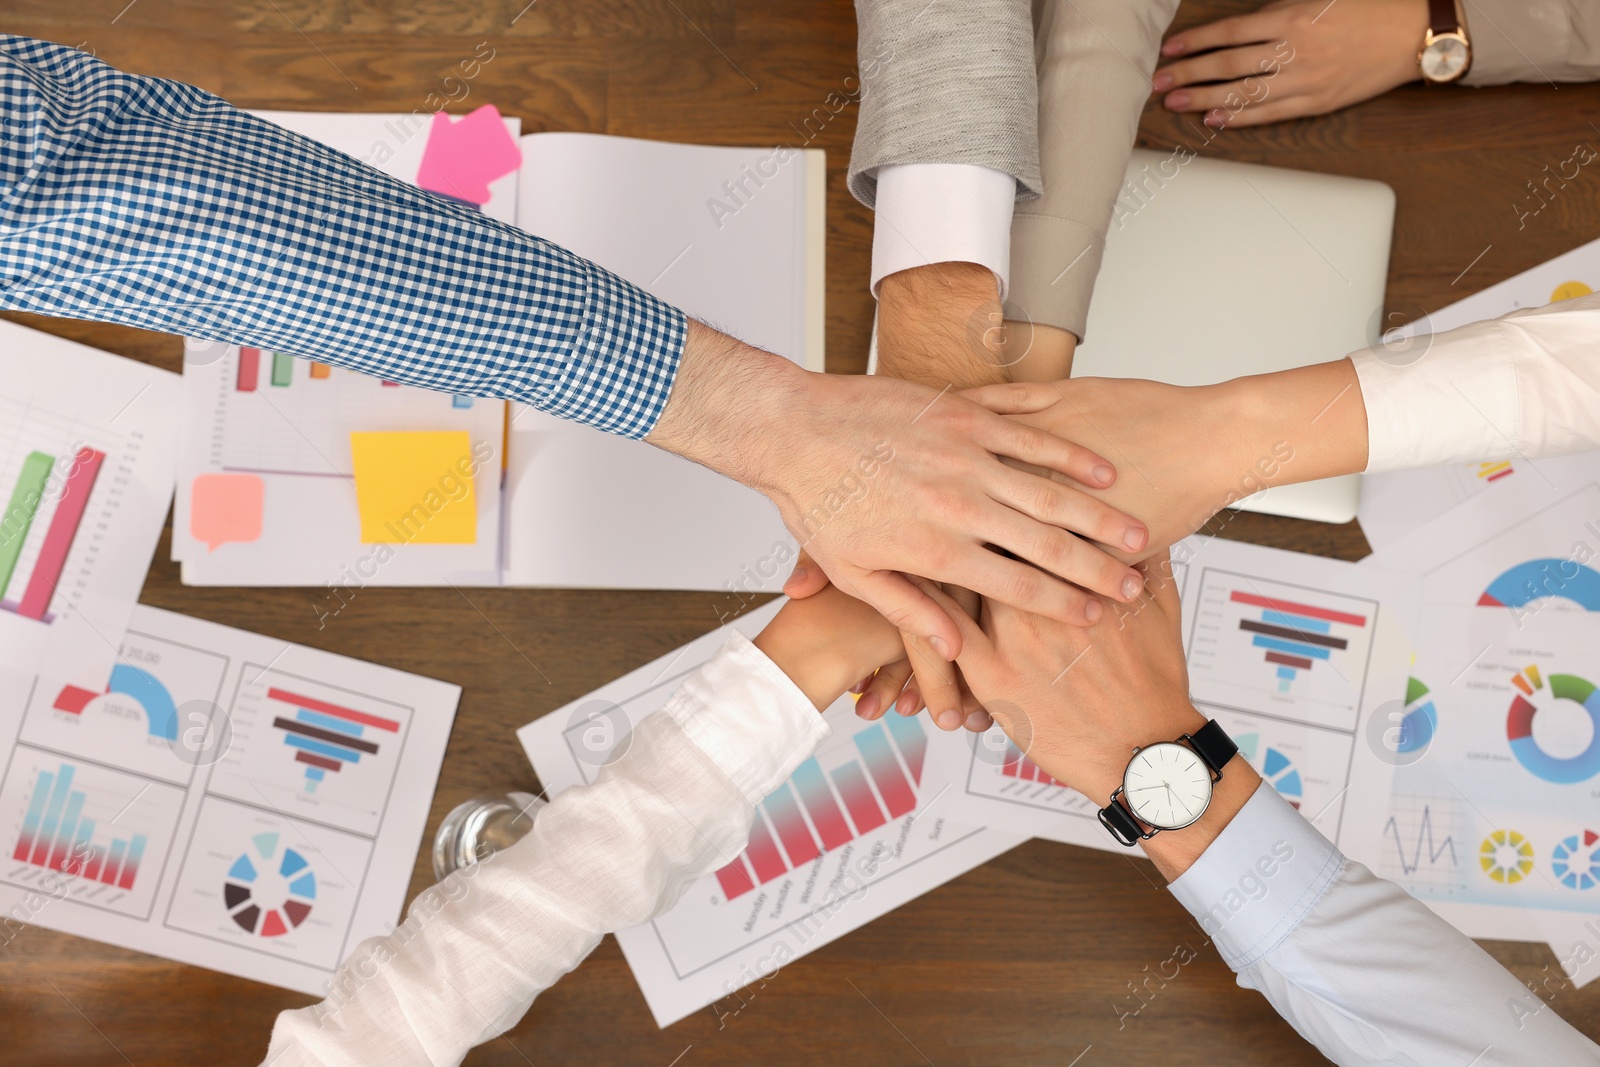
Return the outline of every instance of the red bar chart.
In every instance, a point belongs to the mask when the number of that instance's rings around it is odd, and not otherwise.
[[[20,603],[17,613],[28,618],[43,621],[58,586],[72,546],[78,534],[89,499],[105,457],[103,452],[85,446],[77,452]]]
[[[64,762],[53,770],[38,772],[11,857],[16,861],[128,890],[134,889],[146,845],[146,836],[137,833],[114,837],[102,844],[94,843],[96,820],[85,815],[86,791],[73,788],[77,767]]]
[[[1005,777],[1037,782],[1044,785],[1065,787],[1059,782],[1040,768],[1014,745],[1009,745],[1001,770]]]
[[[817,755],[800,764],[790,780],[763,800],[759,807],[745,852],[715,873],[726,900],[737,898],[914,811],[928,741],[918,718],[893,716],[853,734],[849,746],[832,755],[828,769]]]
[[[235,390],[239,392],[254,392],[258,388],[260,373],[261,349],[253,347],[240,347],[235,384]]]

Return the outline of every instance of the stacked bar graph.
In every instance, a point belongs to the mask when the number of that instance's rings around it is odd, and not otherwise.
[[[82,817],[87,794],[72,788],[76,767],[64,762],[54,771],[39,771],[13,853],[14,860],[127,890],[133,889],[146,845],[146,836],[136,833],[101,844],[94,843],[95,819]]]
[[[1230,601],[1261,609],[1257,618],[1243,618],[1238,624],[1240,630],[1250,635],[1252,646],[1263,650],[1263,659],[1275,668],[1278,691],[1287,692],[1300,672],[1309,671],[1318,660],[1328,661],[1333,651],[1348,649],[1349,639],[1334,634],[1334,625],[1365,627],[1369,621],[1366,616],[1235,590],[1230,595]]]
[[[1028,781],[1033,781],[1045,785],[1066,788],[1062,784],[1041,769],[1014,745],[1008,745],[1006,757],[1000,770],[1004,776]]]
[[[730,901],[868,833],[915,810],[928,741],[918,718],[890,714],[882,721],[855,733],[851,741],[853,756],[826,769],[815,755],[801,764],[787,782],[760,803],[745,852],[715,874],[724,895]]]
[[[338,773],[345,765],[358,763],[364,755],[374,756],[381,750],[378,744],[365,738],[369,729],[398,734],[401,724],[396,721],[270,686],[267,691],[267,698],[295,707],[292,716],[275,716],[272,726],[284,732],[284,743],[293,750],[295,761],[305,766],[305,792],[314,792],[329,773]]]
[[[52,622],[48,609],[60,582],[72,547],[78,535],[90,497],[106,457],[104,452],[83,446],[75,452],[57,491],[51,488],[51,476],[57,461],[55,456],[34,450],[25,457],[0,524],[0,608],[39,622]],[[32,543],[37,547],[25,583],[14,583],[25,547]],[[42,534],[36,527],[42,506],[55,505]],[[6,597],[14,584],[23,585],[14,600]]]

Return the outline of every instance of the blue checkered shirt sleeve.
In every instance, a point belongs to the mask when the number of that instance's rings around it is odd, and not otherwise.
[[[631,438],[648,434],[665,406],[686,337],[684,314],[615,275],[555,245],[387,176],[341,153],[267,123],[189,85],[126,74],[74,49],[17,36],[0,37],[0,308],[120,323],[199,338],[289,351],[395,381],[453,393],[522,400],[552,414]]]

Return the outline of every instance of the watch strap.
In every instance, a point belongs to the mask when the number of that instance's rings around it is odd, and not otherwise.
[[[1099,811],[1099,820],[1118,842],[1126,847],[1134,847],[1139,840],[1149,836],[1120,799],[1122,791],[1120,787],[1112,795],[1110,803]]]
[[[1429,28],[1433,35],[1462,32],[1461,22],[1457,14],[1456,0],[1429,0]]]
[[[1239,752],[1237,746],[1216,720],[1212,719],[1192,734],[1184,735],[1184,739],[1209,767],[1216,778],[1220,779],[1223,767]]]

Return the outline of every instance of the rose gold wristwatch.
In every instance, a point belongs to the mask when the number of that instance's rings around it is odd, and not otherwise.
[[[1457,81],[1467,73],[1471,63],[1471,47],[1465,27],[1457,13],[1455,0],[1429,0],[1429,17],[1430,25],[1418,54],[1418,62],[1422,78],[1427,82],[1441,84]]]

